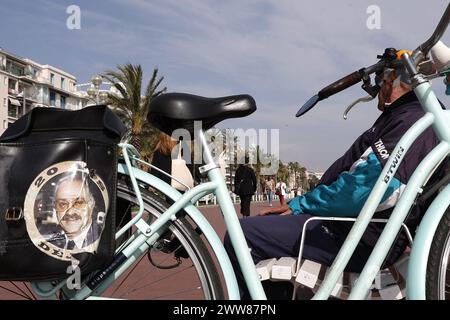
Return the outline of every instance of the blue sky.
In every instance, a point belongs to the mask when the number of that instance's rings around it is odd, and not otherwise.
[[[369,128],[378,115],[374,102],[356,107],[345,122],[342,118],[342,113],[350,102],[364,94],[360,87],[356,86],[325,101],[300,119],[294,116],[299,106],[324,86],[346,74],[373,63],[385,47],[414,48],[431,34],[448,2],[443,0],[422,1],[380,0],[307,1],[231,0],[226,1],[190,0],[114,0],[96,1],[2,0],[0,26],[2,32],[0,47],[15,54],[59,67],[75,75],[80,83],[86,82],[95,74],[127,62],[142,64],[148,77],[154,67],[159,67],[169,91],[186,92],[210,97],[246,93],[251,94],[257,102],[258,110],[247,118],[224,121],[219,128],[272,128],[280,130],[280,156],[283,161],[298,161],[310,170],[324,170],[345,151],[363,130]],[[66,8],[73,3],[81,8],[81,30],[69,30],[66,26],[67,15]],[[369,30],[365,24],[369,16],[366,12],[369,5],[378,5],[381,10],[381,29]],[[445,89],[440,80],[435,82],[438,95],[446,104],[450,100],[442,94]],[[450,45],[450,36],[448,31],[443,40]]]

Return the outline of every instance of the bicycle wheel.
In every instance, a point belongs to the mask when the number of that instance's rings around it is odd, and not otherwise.
[[[175,221],[170,222],[168,230],[145,254],[105,291],[103,295],[114,298],[137,299],[182,299],[186,300],[197,299],[223,299],[224,295],[218,272],[211,256],[201,238],[186,218],[181,217]],[[118,184],[118,204],[122,209],[126,207],[127,212],[119,214],[127,220],[131,217],[131,213],[137,206],[137,200],[130,184],[122,176]],[[146,217],[150,222],[166,211],[169,205],[160,197],[150,192],[145,189],[141,189]],[[126,221],[117,225],[124,225]]]
[[[448,208],[441,220],[434,236],[428,260],[426,282],[426,295],[427,299],[438,300],[450,300],[450,208]]]

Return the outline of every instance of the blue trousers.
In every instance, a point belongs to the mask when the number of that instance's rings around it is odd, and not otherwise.
[[[269,204],[273,204],[272,203],[273,196],[272,191],[267,191],[267,196]]]
[[[298,257],[302,230],[304,223],[312,216],[304,214],[305,215],[288,215],[282,216],[278,215],[260,216],[255,216],[240,220],[241,225],[255,264],[262,260],[272,258],[289,257]],[[326,265],[330,266],[337,255],[346,235],[339,235],[330,231],[326,224],[322,221],[315,220],[308,223],[303,254],[303,258],[308,259]],[[236,274],[242,298],[246,299],[250,298],[248,291],[228,234],[226,232],[224,240],[224,246],[230,257],[234,270]],[[360,272],[371,252],[371,248],[360,244],[356,250],[347,266],[346,271],[355,272]]]

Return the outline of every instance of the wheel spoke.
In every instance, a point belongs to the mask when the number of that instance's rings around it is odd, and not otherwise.
[[[112,294],[113,296],[117,291],[128,278],[133,272],[142,260],[143,259],[145,255],[143,255],[128,273],[120,283],[115,289]]]
[[[25,291],[18,286],[15,282],[11,281],[9,282],[15,287],[27,298],[25,299],[31,300],[31,299]]]
[[[164,280],[166,280],[187,270],[188,270],[195,266],[193,264],[189,266],[188,266],[181,270],[175,273],[170,274],[159,279],[143,285],[132,290],[121,296],[122,298],[124,295],[128,295],[144,288],[147,288],[160,282]]]
[[[29,297],[27,295],[21,294],[8,288],[1,285],[0,284],[0,288],[12,293],[21,297],[29,300]]]
[[[33,292],[30,288],[27,283],[23,282],[25,283],[23,283],[25,287],[30,294],[30,295],[33,300],[37,300],[36,297]]]

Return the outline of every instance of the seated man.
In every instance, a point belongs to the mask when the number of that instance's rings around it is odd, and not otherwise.
[[[381,89],[378,95],[378,108],[383,112],[371,128],[363,133],[343,156],[337,160],[325,173],[316,188],[305,194],[294,198],[289,203],[277,208],[266,208],[258,216],[243,220],[241,224],[255,264],[262,260],[287,256],[298,257],[302,228],[306,220],[313,216],[356,217],[360,212],[385,164],[402,136],[424,113],[421,106],[404,73],[389,69],[383,73],[379,82]],[[303,258],[331,266],[353,224],[348,222],[312,221],[308,226],[303,254]],[[374,218],[388,218],[412,174],[419,163],[438,143],[438,139],[432,129],[428,128],[410,148],[387,190],[375,213]],[[385,224],[370,223],[347,266],[346,271],[360,273],[383,229]],[[233,264],[237,276],[243,300],[250,297],[228,235],[225,234],[224,244]],[[408,243],[404,234],[400,233],[385,262],[386,266],[392,265],[404,251]],[[417,226],[425,209],[415,205],[405,222],[412,232]]]

